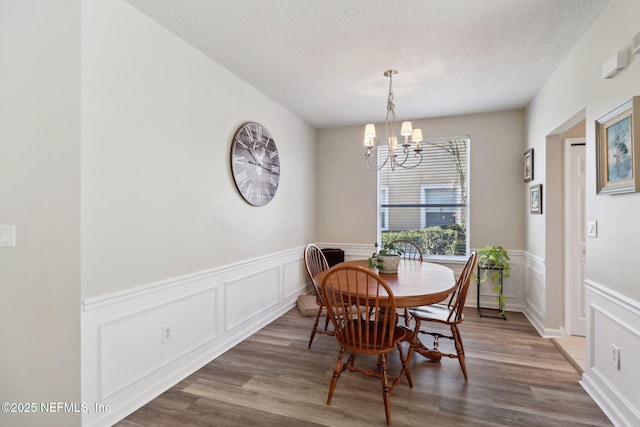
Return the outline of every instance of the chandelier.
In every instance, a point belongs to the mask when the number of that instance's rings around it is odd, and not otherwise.
[[[384,72],[384,76],[389,78],[389,91],[387,101],[387,113],[385,123],[386,140],[381,144],[387,144],[386,154],[384,159],[380,159],[381,163],[378,163],[378,145],[375,140],[376,134],[374,123],[365,125],[364,145],[367,150],[365,155],[367,167],[373,170],[378,170],[382,168],[389,162],[392,170],[397,166],[407,169],[414,168],[420,164],[422,160],[422,150],[420,144],[423,139],[421,129],[412,129],[412,124],[409,120],[401,123],[400,135],[404,138],[404,142],[398,148],[397,127],[397,120],[395,112],[395,106],[393,102],[393,87],[392,89],[393,76],[397,75],[399,71],[393,70],[388,70]],[[410,151],[411,143],[415,143],[415,147]]]

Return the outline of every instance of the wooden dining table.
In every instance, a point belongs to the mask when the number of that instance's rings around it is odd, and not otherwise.
[[[397,273],[384,273],[380,275],[390,287],[394,295],[397,308],[407,308],[438,303],[447,299],[456,288],[456,278],[452,269],[435,263],[413,260],[407,260],[401,259]],[[434,361],[439,361],[440,357],[421,345],[419,340],[415,340],[422,348],[416,349],[417,352]],[[336,265],[352,265],[364,267],[368,267],[367,259],[342,262]],[[323,280],[329,270],[325,270],[317,275],[314,279],[320,289]],[[406,341],[413,343],[413,331],[407,328]]]
[[[446,299],[455,289],[456,283],[454,272],[449,268],[435,263],[401,259],[397,273],[385,273],[379,274],[390,287],[394,295],[397,308],[406,308],[437,303]],[[368,266],[367,260],[345,261],[337,265],[355,265],[364,267]],[[316,284],[321,288],[323,280],[328,270],[324,270],[315,277]]]

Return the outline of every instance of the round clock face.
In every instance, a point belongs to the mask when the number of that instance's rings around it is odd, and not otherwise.
[[[231,162],[232,172],[236,187],[245,200],[253,206],[262,206],[269,202],[274,196],[278,188],[280,175],[280,162],[276,144],[268,130],[258,123],[250,122],[244,124],[236,131],[231,148]]]

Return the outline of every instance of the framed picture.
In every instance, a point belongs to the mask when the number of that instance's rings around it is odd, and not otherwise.
[[[639,171],[637,162],[640,161],[640,147],[636,135],[639,131],[640,121],[640,97],[636,96],[596,121],[596,136],[597,182],[596,189],[598,194],[616,194],[640,191],[640,180],[638,176]]]
[[[542,214],[542,184],[538,184],[530,186],[530,214]]]
[[[524,182],[529,182],[533,180],[534,176],[534,152],[533,147],[525,152],[524,157]]]

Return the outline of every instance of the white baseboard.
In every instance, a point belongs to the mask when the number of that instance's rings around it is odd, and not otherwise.
[[[83,302],[82,321],[82,400],[91,408],[106,408],[100,411],[93,410],[83,414],[82,426],[110,426],[123,418],[283,314],[295,305],[297,296],[308,291],[306,273],[303,260],[303,247],[239,263],[171,279],[111,294],[88,299]],[[169,328],[170,340],[163,339],[163,331]]]

